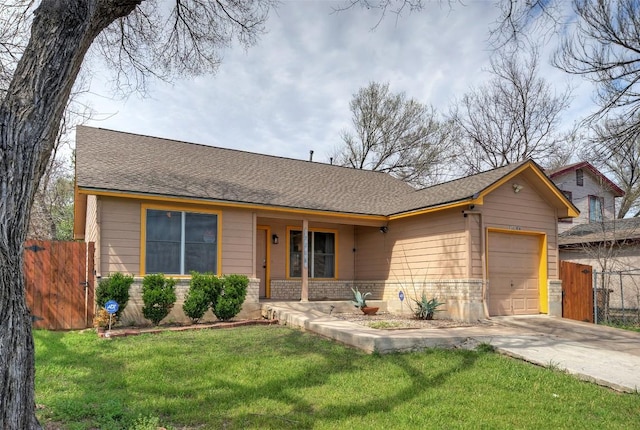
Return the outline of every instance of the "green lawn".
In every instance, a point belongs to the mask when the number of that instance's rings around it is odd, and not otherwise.
[[[638,428],[640,424],[640,394],[620,394],[576,379],[563,373],[530,365],[492,352],[431,350],[420,353],[382,355],[368,355],[305,332],[281,326],[262,326],[151,335],[101,340],[92,332],[35,332],[36,352],[36,399],[42,424],[49,421],[52,428],[77,429],[148,429],[156,427],[142,425],[156,422],[168,428],[189,429],[415,429],[467,428],[471,429],[558,428]]]

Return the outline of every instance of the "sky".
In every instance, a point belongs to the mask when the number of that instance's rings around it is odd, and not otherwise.
[[[379,11],[360,8],[335,13],[333,9],[344,3],[333,1],[284,1],[276,11],[272,11],[266,25],[267,31],[251,49],[235,46],[225,51],[222,64],[216,74],[176,80],[172,83],[153,82],[145,99],[135,94],[125,100],[113,98],[106,76],[99,73],[93,78],[90,92],[82,99],[97,112],[87,125],[134,133],[299,159],[308,159],[310,150],[314,150],[314,161],[327,162],[341,142],[340,132],[351,127],[349,104],[353,94],[373,81],[389,84],[393,92],[404,91],[407,96],[434,107],[441,112],[447,112],[454,101],[491,77],[487,70],[492,52],[488,43],[488,30],[499,14],[491,0],[470,0],[450,7],[446,2],[427,2],[424,10],[397,17],[390,14],[376,27],[380,17]],[[564,127],[569,127],[592,109],[591,86],[575,77],[571,82],[566,74],[548,65],[548,50],[541,59],[543,76],[561,91],[567,83],[574,87],[571,107],[563,116]]]

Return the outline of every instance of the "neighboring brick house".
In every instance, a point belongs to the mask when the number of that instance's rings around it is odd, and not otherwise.
[[[588,162],[580,162],[547,172],[548,176],[565,195],[580,211],[580,215],[576,218],[568,218],[560,220],[558,228],[559,233],[569,230],[575,225],[615,219],[616,213],[615,198],[624,196],[624,191]]]
[[[373,293],[372,299],[384,300],[389,311],[406,310],[398,294],[403,291],[407,301],[424,293],[446,303],[441,315],[469,321],[496,315],[535,314],[561,315],[561,289],[557,237],[558,219],[578,216],[576,208],[533,161],[526,161],[419,190],[385,173],[353,169],[316,162],[290,159],[88,127],[77,127],[74,236],[95,243],[97,275],[105,277],[117,271],[135,275],[134,303],[125,310],[133,313],[139,301],[139,281],[144,274],[161,272],[181,279],[179,298],[183,297],[191,270],[245,274],[251,278],[250,292],[243,308],[244,316],[257,313],[262,300],[349,300],[352,286]],[[178,301],[170,318],[176,320],[185,319]]]

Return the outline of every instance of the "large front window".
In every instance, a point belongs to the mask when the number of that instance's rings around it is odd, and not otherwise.
[[[316,231],[308,231],[308,248],[307,252],[308,260],[308,276],[311,278],[335,278],[335,233]],[[290,230],[290,253],[289,276],[294,278],[302,276],[303,259],[303,236],[302,231]]]
[[[146,209],[146,259],[145,263],[146,273],[187,274],[192,271],[217,273],[217,215],[179,211]]]

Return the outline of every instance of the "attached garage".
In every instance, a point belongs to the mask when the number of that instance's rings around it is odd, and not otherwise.
[[[541,295],[547,293],[540,291],[541,277],[546,275],[540,271],[543,258],[541,242],[545,236],[538,234],[527,234],[491,231],[488,234],[488,280],[487,303],[490,316],[519,315],[537,314],[541,312]]]

